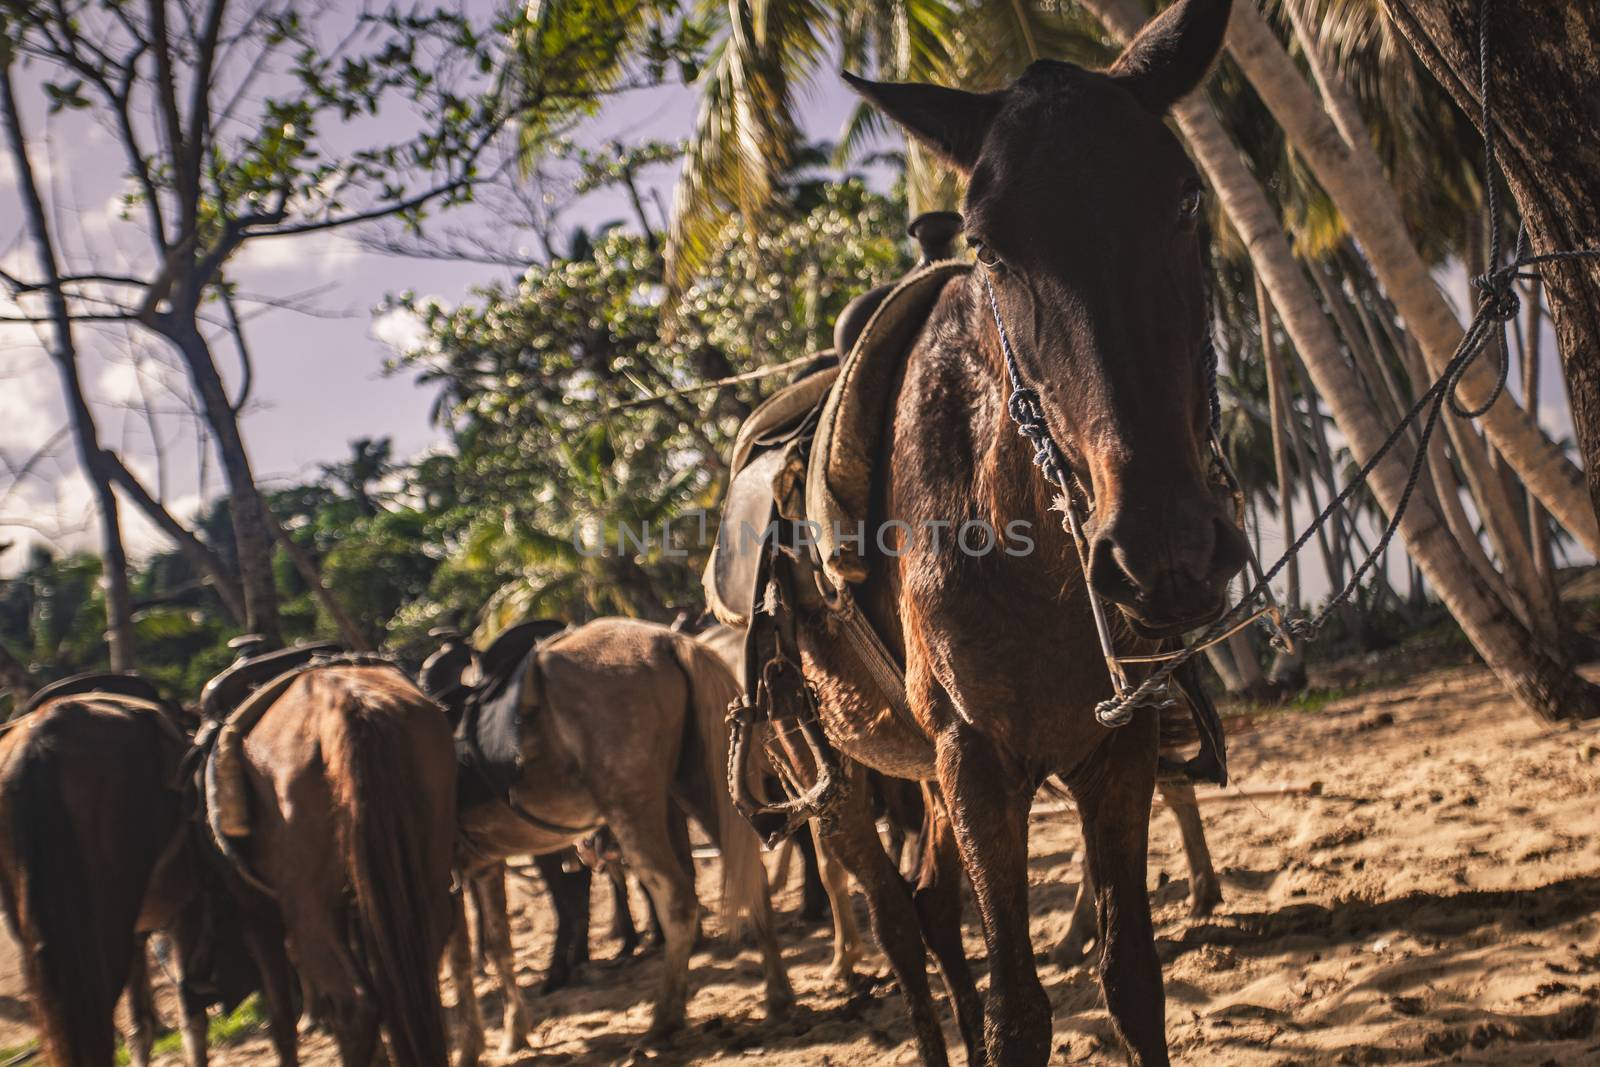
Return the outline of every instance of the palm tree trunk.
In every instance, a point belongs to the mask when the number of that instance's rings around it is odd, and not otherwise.
[[[1237,695],[1243,692],[1244,686],[1233,659],[1227,648],[1222,645],[1214,645],[1206,649],[1205,653],[1222,682],[1226,692],[1231,695]],[[0,675],[0,684],[3,684],[3,675]]]
[[[1265,193],[1204,98],[1197,93],[1173,109],[1180,128],[1244,244],[1319,392],[1329,403],[1354,455],[1365,462],[1387,436],[1355,374],[1346,362]],[[1401,515],[1401,533],[1411,554],[1489,667],[1523,707],[1547,721],[1600,715],[1600,693],[1534,641],[1507,606],[1476,575],[1430,500],[1416,496]],[[1391,452],[1372,472],[1369,485],[1386,512],[1397,513],[1408,474],[1405,460]],[[1115,36],[1130,39],[1144,19],[1135,0],[1084,0],[1084,6],[1099,14]],[[1236,14],[1251,7],[1248,3],[1235,7]]]
[[[1461,341],[1464,332],[1410,238],[1399,203],[1367,135],[1348,142],[1253,3],[1235,3],[1227,39],[1227,49],[1346,220],[1384,286],[1420,342],[1433,373],[1440,373]],[[1531,491],[1592,552],[1600,556],[1600,524],[1594,504],[1584,499],[1582,475],[1523,409],[1503,397],[1481,419],[1488,434]],[[1495,388],[1495,373],[1482,359],[1470,366],[1461,381],[1460,396],[1469,407],[1481,404]],[[1600,416],[1600,361],[1596,361],[1596,414]],[[1596,311],[1595,343],[1600,346],[1600,311]],[[1316,50],[1308,48],[1308,57],[1317,62]],[[1600,193],[1594,197],[1600,221]],[[1596,426],[1596,445],[1600,448],[1600,425]],[[1335,76],[1324,68],[1325,80]]]
[[[1297,535],[1294,523],[1292,503],[1294,486],[1290,471],[1287,418],[1288,390],[1282,357],[1274,341],[1272,325],[1272,305],[1261,280],[1258,276],[1255,280],[1256,300],[1262,347],[1267,373],[1269,412],[1279,506],[1281,534],[1285,545],[1291,544]],[[1291,610],[1297,610],[1301,601],[1298,558],[1291,558],[1286,568],[1286,606]]]
[[[1258,275],[1255,279],[1256,300],[1264,360],[1266,365],[1269,402],[1269,419],[1272,425],[1272,437],[1281,530],[1284,546],[1291,544],[1297,535],[1292,504],[1296,487],[1290,473],[1288,435],[1288,409],[1290,400],[1283,360],[1274,340],[1272,304]],[[1270,674],[1273,681],[1299,689],[1304,687],[1305,673],[1302,649],[1297,646],[1291,653],[1279,652],[1274,660]],[[1298,612],[1301,601],[1300,573],[1298,557],[1291,557],[1287,565],[1285,605],[1290,613]]]
[[[1491,33],[1493,55],[1490,72],[1500,164],[1536,254],[1595,247],[1600,230],[1600,189],[1593,177],[1600,172],[1600,140],[1594,136],[1594,72],[1600,61],[1600,7],[1592,3],[1500,4]],[[1600,259],[1548,263],[1540,267],[1563,360],[1577,437],[1585,462],[1592,505],[1600,515],[1600,298]],[[1465,0],[1408,0],[1403,4],[1385,2],[1385,11],[1428,69],[1482,132],[1478,83],[1476,3]],[[1567,524],[1553,503],[1537,494],[1559,521]]]
[[[1546,595],[1535,571],[1519,514],[1502,473],[1493,467],[1485,443],[1467,422],[1449,416],[1443,423],[1479,515],[1506,576],[1501,585],[1511,590],[1522,605],[1518,615],[1548,647],[1559,647],[1563,641],[1557,604]],[[1409,407],[1409,400],[1389,374],[1387,362],[1375,347],[1373,354],[1399,408]],[[1368,322],[1369,314],[1359,298],[1352,302],[1363,323],[1364,334],[1374,346],[1379,342]],[[1427,375],[1408,370],[1415,391],[1419,394],[1431,384]],[[1353,271],[1367,271],[1368,265],[1365,260],[1352,253]],[[1371,291],[1377,288],[1369,279],[1364,279]],[[1473,549],[1462,542],[1470,557]]]
[[[1533,280],[1528,294],[1523,349],[1522,381],[1524,404],[1536,417],[1539,409],[1540,370],[1541,352],[1542,288],[1538,280]],[[1531,493],[1526,499],[1528,532],[1535,569],[1545,581],[1553,582],[1553,569],[1549,536],[1546,526],[1546,514],[1539,502]]]

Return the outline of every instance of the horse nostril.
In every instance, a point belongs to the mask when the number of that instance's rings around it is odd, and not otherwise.
[[[1109,535],[1102,535],[1091,545],[1089,580],[1094,591],[1102,597],[1116,603],[1131,604],[1137,599],[1140,590],[1137,583],[1118,558],[1117,546]]]

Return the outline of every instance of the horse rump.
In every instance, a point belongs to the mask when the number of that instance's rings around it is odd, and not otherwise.
[[[145,883],[117,876],[92,877],[65,790],[73,767],[68,748],[71,733],[89,737],[77,705],[67,704],[43,711],[17,740],[20,746],[0,783],[0,803],[5,810],[6,854],[0,866],[0,898],[12,931],[23,948],[25,971],[46,1060],[58,1067],[111,1067],[116,1043],[112,1012],[131,965],[135,923]],[[104,818],[141,814],[113,804],[119,811],[105,811]],[[149,873],[154,854],[133,865]],[[124,749],[125,759],[138,760],[141,753]],[[136,835],[114,836],[130,847]],[[152,745],[150,761],[160,760]]]

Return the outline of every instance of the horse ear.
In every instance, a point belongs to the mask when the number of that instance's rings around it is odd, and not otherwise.
[[[844,72],[841,77],[860,95],[947,161],[967,173],[975,165],[989,126],[1001,107],[1002,93],[973,93],[931,84],[875,82]]]
[[[1123,84],[1152,112],[1163,113],[1202,82],[1221,48],[1231,12],[1232,0],[1178,0],[1145,26],[1108,70],[1108,74]]]

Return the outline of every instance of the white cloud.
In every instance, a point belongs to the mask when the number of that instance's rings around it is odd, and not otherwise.
[[[9,453],[24,449],[31,450],[43,444],[62,424],[64,416],[57,393],[54,371],[43,348],[20,346],[0,352],[0,449]]]
[[[328,279],[360,259],[364,255],[360,246],[334,233],[317,233],[298,237],[265,238],[249,241],[231,263],[234,275],[294,273],[297,281]]]
[[[427,338],[427,332],[420,318],[408,308],[394,307],[378,315],[372,320],[370,335],[400,354],[412,353],[422,347]]]

